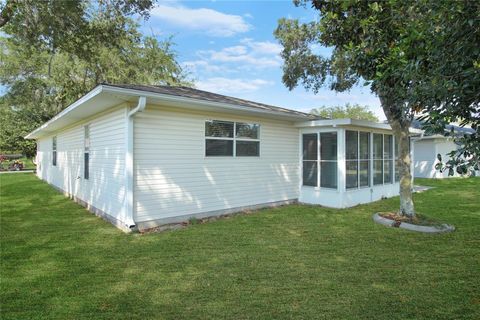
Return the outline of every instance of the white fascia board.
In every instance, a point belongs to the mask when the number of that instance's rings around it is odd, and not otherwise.
[[[335,127],[345,127],[352,126],[369,128],[376,129],[387,130],[392,131],[391,125],[384,123],[378,123],[370,121],[364,120],[360,120],[345,118],[342,119],[335,119],[315,120],[300,122],[295,123],[295,126],[300,128],[317,127],[326,127],[330,126]],[[420,134],[424,132],[421,129],[410,128],[410,134]]]
[[[102,92],[102,85],[99,85],[79,99],[73,103],[68,107],[59,113],[51,119],[24,137],[26,139],[35,139],[37,134],[38,133],[43,130],[46,130],[50,124],[65,116],[87,101],[91,99],[96,96]]]
[[[438,134],[434,134],[436,135],[423,136],[417,137],[416,136],[415,141],[426,140],[437,140],[435,139],[442,140],[449,140],[453,138],[450,136],[445,136]]]
[[[144,96],[153,99],[157,99],[162,102],[178,104],[188,107],[211,107],[233,111],[278,116],[292,121],[309,118],[307,116],[287,114],[287,112],[277,111],[265,110],[232,104],[204,100],[158,93],[141,90],[122,88],[104,85],[104,90],[114,94],[124,94],[132,96]]]
[[[409,131],[411,134],[416,136],[421,135],[425,132],[424,131],[420,129],[414,128],[410,127],[412,128],[409,128]]]
[[[105,85],[99,85],[45,123],[24,137],[26,139],[35,139],[39,137],[44,133],[49,131],[49,127],[54,123],[61,119],[67,119],[73,122],[82,120],[82,118],[69,117],[69,114],[90,100],[102,93],[109,93],[121,98],[122,100],[127,101],[142,96],[156,101],[180,105],[185,107],[210,108],[229,110],[239,113],[241,112],[251,114],[275,116],[284,120],[292,121],[306,120],[308,116],[289,114],[287,112],[277,111],[265,110],[225,103],[197,99],[157,93],[141,90],[122,88]]]
[[[316,120],[301,122],[295,124],[296,127],[316,127],[331,126],[335,127],[340,126],[355,126],[372,128],[379,129],[388,130],[392,130],[390,125],[382,123],[378,123],[364,120],[358,120],[347,118],[343,118],[341,119],[334,119]]]
[[[326,119],[324,120],[313,120],[295,123],[295,127],[303,128],[312,127],[334,126],[343,125],[350,125],[351,123],[351,119]]]

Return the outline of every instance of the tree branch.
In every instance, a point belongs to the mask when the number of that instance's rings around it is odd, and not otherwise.
[[[14,10],[17,4],[17,0],[7,0],[7,1],[4,7],[0,13],[0,28],[1,28],[9,22],[13,16],[14,12]]]

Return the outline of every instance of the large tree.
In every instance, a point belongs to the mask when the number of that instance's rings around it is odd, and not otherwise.
[[[128,15],[134,13],[142,13],[150,1],[139,0],[107,1],[100,0],[95,2],[79,1],[22,1],[13,7],[13,13],[2,29],[4,35],[0,37],[0,84],[6,87],[6,92],[0,98],[0,150],[17,150],[32,155],[35,149],[34,143],[23,139],[24,135],[63,109],[99,83],[174,84],[188,84],[185,73],[176,61],[176,55],[172,48],[172,42],[170,38],[160,41],[155,37],[143,37],[138,30],[138,26]],[[62,15],[68,25],[62,25]],[[20,28],[22,24],[26,25],[26,31]],[[7,5],[16,2],[10,0]]]
[[[311,110],[311,114],[313,114],[324,118],[335,119],[344,118],[348,118],[360,120],[365,120],[369,121],[378,122],[379,120],[374,113],[370,110],[368,106],[365,106],[357,104],[350,104],[348,103],[343,106],[324,106]]]
[[[416,79],[417,85],[414,92],[409,97],[410,103],[423,106],[424,110],[420,118],[424,123],[424,129],[429,133],[438,133],[452,136],[459,148],[451,152],[451,158],[448,162],[460,173],[464,173],[468,167],[479,170],[480,162],[480,1],[456,1],[440,0],[438,1],[424,1],[416,3],[424,14],[423,18],[425,23],[416,25],[420,33],[424,35],[420,42],[425,56],[424,62],[415,66],[411,63],[409,68],[416,71],[412,78]],[[455,123],[475,129],[472,134],[461,134],[444,129],[449,123]]]
[[[435,100],[427,89],[437,90],[433,77],[430,83],[426,83],[424,70],[429,68],[430,59],[431,41],[440,41],[439,36],[432,40],[428,37],[438,28],[448,33],[449,24],[454,23],[456,19],[439,19],[427,0],[411,1],[395,1],[295,0],[296,5],[311,5],[318,13],[318,20],[304,23],[294,19],[281,19],[274,34],[283,46],[282,56],[285,62],[283,81],[288,88],[292,89],[300,83],[305,87],[316,92],[326,84],[333,90],[344,91],[362,82],[369,87],[379,98],[386,117],[390,124],[399,143],[400,195],[400,215],[415,216],[413,203],[410,166],[411,162],[408,143],[409,129],[412,120],[417,113],[427,110],[424,103],[430,99]],[[328,57],[319,56],[311,49],[314,44],[333,48],[333,54]],[[478,14],[478,2],[470,1],[462,1],[462,11]],[[440,63],[441,49],[436,43],[437,57],[436,63]],[[449,1],[441,1],[440,9],[448,8]],[[462,49],[451,43],[457,52],[461,54]],[[454,64],[450,70],[458,70],[459,66]],[[478,27],[476,19],[471,23]],[[463,110],[469,107],[458,105]],[[441,99],[449,97],[447,92]],[[441,101],[436,106],[443,106]]]

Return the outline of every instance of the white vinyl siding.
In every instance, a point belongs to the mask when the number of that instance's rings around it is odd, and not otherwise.
[[[414,156],[413,160],[414,172],[414,177],[425,178],[448,178],[448,170],[441,172],[434,167],[439,162],[436,155],[441,154],[444,164],[451,158],[447,154],[459,147],[450,139],[441,137],[439,138],[430,138],[414,141],[413,146],[414,150],[413,152]],[[454,170],[454,177],[459,175]]]
[[[37,174],[40,178],[70,194],[80,199],[114,217],[119,217],[123,208],[125,192],[125,183],[124,178],[125,170],[124,166],[125,152],[125,108],[118,108],[114,111],[105,113],[98,117],[55,133],[57,140],[57,165],[52,167],[52,136],[40,138],[38,144],[37,158],[40,168]],[[85,135],[85,125],[88,125],[90,137],[89,142],[89,179],[84,179]]]
[[[134,153],[135,177],[135,201],[136,205],[135,220],[139,222],[213,211],[230,209],[298,198],[299,169],[298,164],[298,130],[291,123],[287,122],[215,113],[205,113],[153,106],[149,105],[143,113],[137,115],[135,119],[135,149]],[[205,122],[211,119],[247,123],[260,124],[259,138],[261,145],[260,157],[205,157]]]

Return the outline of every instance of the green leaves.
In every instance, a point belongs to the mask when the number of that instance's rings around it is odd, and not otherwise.
[[[325,106],[312,110],[310,113],[323,118],[334,119],[348,118],[360,120],[365,120],[369,121],[378,122],[378,119],[375,115],[369,108],[369,106],[364,106],[357,104],[350,104],[348,103],[344,106],[335,106],[329,107]]]
[[[95,1],[35,1],[27,0],[21,2],[10,21],[1,30],[6,34],[0,38],[0,84],[7,88],[6,94],[0,98],[0,150],[20,150],[31,155],[35,149],[34,142],[23,140],[23,136],[59,112],[101,82],[116,83],[190,85],[186,74],[177,62],[172,39],[159,40],[155,37],[143,37],[138,29],[138,25],[128,16],[134,13],[146,15],[153,1],[147,0]]]

